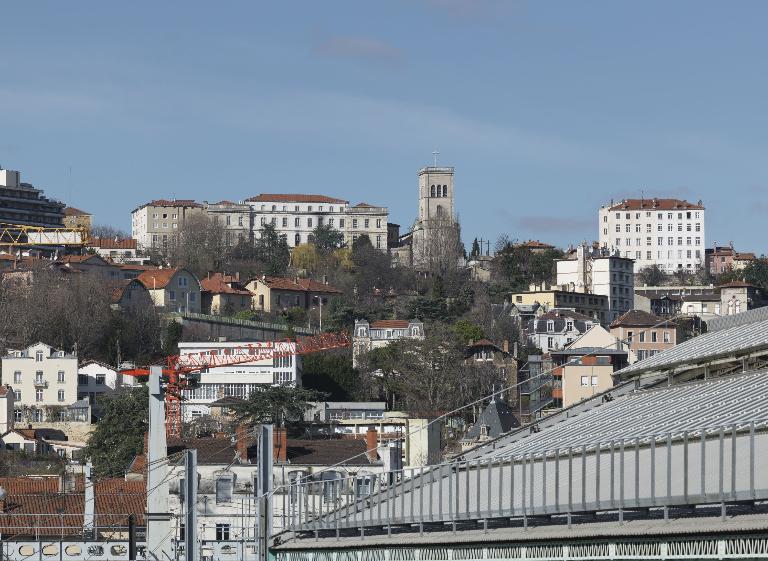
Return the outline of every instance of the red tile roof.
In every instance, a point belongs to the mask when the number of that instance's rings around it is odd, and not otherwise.
[[[704,206],[700,204],[694,204],[685,200],[673,199],[643,198],[645,199],[627,199],[610,207],[609,211],[634,210],[704,210]]]
[[[168,269],[156,269],[148,270],[140,274],[137,278],[148,290],[160,289],[165,288],[177,272],[181,270],[180,268],[170,268]]]
[[[89,241],[88,246],[89,247],[104,249],[121,249],[126,250],[131,249],[135,250],[137,246],[136,240],[128,238],[129,239],[99,238],[94,238]]]
[[[516,247],[526,247],[532,249],[554,249],[555,246],[542,242],[538,240],[530,240],[513,245]]]
[[[93,259],[103,264],[108,264],[103,258],[95,254],[90,254],[86,255],[66,255],[57,260],[61,263],[71,263],[69,264],[78,263],[83,263],[89,261]]]
[[[754,253],[750,252],[747,252],[743,253],[735,253],[733,259],[736,260],[740,260],[751,261],[756,259],[756,257]]]
[[[199,281],[203,291],[215,294],[228,294],[248,296],[252,296],[251,292],[239,286],[239,283],[231,276],[220,273],[215,273]]]
[[[331,294],[342,293],[342,291],[330,285],[318,282],[310,279],[279,277],[268,277],[264,278],[253,279],[265,283],[271,289],[291,291],[326,293]]]
[[[758,288],[754,285],[743,281],[734,280],[724,284],[718,285],[718,288]]]
[[[26,476],[22,477],[0,477],[0,485],[7,493],[3,511],[0,515],[0,533],[12,535],[46,535],[55,536],[82,533],[85,501],[83,476],[76,476],[74,492],[61,493],[59,477],[51,476],[44,477]],[[95,509],[98,525],[102,527],[112,525],[125,526],[128,514],[134,514],[138,525],[143,525],[144,512],[146,508],[146,486],[144,481],[127,481],[121,478],[97,480],[94,485]]]
[[[348,201],[330,197],[324,195],[308,194],[260,194],[245,200],[248,202],[287,202],[310,203],[348,204]]]
[[[63,211],[66,217],[67,216],[81,216],[85,215],[87,216],[91,216],[91,213],[78,209],[74,207],[65,207]]]
[[[395,328],[403,329],[409,327],[409,321],[405,320],[378,320],[371,323],[370,327],[378,329]]]

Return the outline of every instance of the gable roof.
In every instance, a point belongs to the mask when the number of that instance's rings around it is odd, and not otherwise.
[[[267,285],[271,289],[291,291],[309,292],[313,292],[335,294],[340,294],[342,291],[328,284],[321,283],[310,279],[280,277],[260,277],[262,278],[252,279]]]
[[[110,295],[110,303],[115,304],[120,303],[125,293],[132,285],[138,289],[142,290],[146,290],[146,287],[136,278],[132,278],[130,279],[122,279],[111,284],[112,288]]]
[[[312,203],[348,204],[348,201],[323,195],[311,194],[267,194],[263,193],[256,196],[246,199],[246,202],[279,202]]]
[[[67,216],[91,216],[91,213],[81,210],[77,208],[68,206],[63,209],[64,215]]]
[[[550,320],[566,318],[570,319],[586,321],[597,322],[597,320],[589,316],[569,309],[561,308],[553,308],[541,315],[536,319],[543,320]]]
[[[666,320],[660,317],[642,310],[633,309],[626,312],[610,324],[610,328],[627,326],[636,327],[671,327],[677,325],[673,320]]]
[[[399,329],[403,329],[408,327],[410,323],[408,320],[377,320],[371,323],[370,327],[376,329],[385,329],[390,328]]]
[[[99,264],[105,266],[112,266],[113,264],[96,254],[87,254],[85,255],[66,255],[57,260],[58,263],[67,264],[79,264],[88,262],[89,265]]]
[[[125,239],[105,238],[92,238],[88,243],[88,247],[104,249],[131,249],[135,250],[137,248],[137,244],[136,240],[129,238]]]
[[[213,294],[227,294],[248,296],[252,296],[252,293],[244,288],[240,287],[239,283],[231,276],[220,273],[215,273],[207,277],[200,280],[201,290]]]
[[[185,270],[177,267],[176,268],[160,269],[153,269],[147,270],[140,274],[137,278],[148,290],[160,289],[164,289],[178,272]]]
[[[503,401],[494,399],[488,405],[479,416],[476,423],[471,427],[467,434],[467,438],[474,439],[480,437],[480,431],[482,426],[488,426],[488,437],[495,438],[521,425],[512,412],[511,408]]]
[[[718,288],[757,288],[756,285],[751,284],[743,281],[734,280],[723,284],[718,285]]]
[[[669,198],[644,198],[640,199],[626,199],[612,206],[607,209],[611,211],[632,210],[704,210],[704,206],[700,204],[694,204],[684,200]]]

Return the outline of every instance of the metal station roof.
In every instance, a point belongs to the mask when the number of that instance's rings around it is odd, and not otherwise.
[[[756,321],[704,334],[684,342],[676,346],[617,371],[614,375],[618,378],[624,378],[637,376],[647,372],[668,370],[678,366],[698,364],[705,364],[712,360],[729,356],[740,357],[756,350],[764,349],[768,352],[768,319]]]
[[[505,445],[503,436],[493,450],[488,450],[486,457],[507,457],[573,447],[652,436],[659,436],[669,433],[676,437],[684,432],[695,433],[703,428],[747,424],[756,421],[768,420],[768,369],[750,373],[730,376],[654,389],[636,391],[620,397],[533,434]]]

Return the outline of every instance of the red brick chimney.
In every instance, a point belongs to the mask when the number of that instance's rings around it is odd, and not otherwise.
[[[239,457],[240,463],[248,463],[247,448],[248,450],[248,435],[246,426],[242,424],[238,424],[236,428],[235,435],[236,442],[235,443],[237,452]]]
[[[377,446],[378,448],[378,433],[374,427],[369,427],[366,433],[366,451],[368,458],[370,462],[376,462],[378,459]]]
[[[273,460],[276,462],[281,462],[283,463],[287,462],[287,432],[285,428],[275,428],[273,434]]]

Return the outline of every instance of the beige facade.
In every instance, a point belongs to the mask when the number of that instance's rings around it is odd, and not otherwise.
[[[244,240],[251,240],[253,237],[253,229],[251,211],[251,207],[243,203],[236,203],[229,201],[221,201],[217,203],[212,203],[204,202],[204,210],[207,215],[218,223],[224,231],[224,240],[227,246],[233,246]]]
[[[666,321],[662,318],[640,310],[631,310],[623,315],[611,324],[610,332],[616,338],[629,344],[629,348],[634,352],[639,360],[652,356],[676,345],[676,323],[670,320]]]
[[[253,309],[271,313],[278,313],[294,307],[298,307],[308,310],[314,307],[319,307],[322,300],[322,306],[326,306],[332,298],[340,295],[341,291],[329,285],[308,279],[297,278],[293,279],[281,277],[260,277],[249,281],[244,287],[253,294]]]
[[[605,365],[593,364],[569,364],[561,368],[562,398],[562,404],[564,408],[594,396],[613,387],[613,377],[614,367],[610,364]]]
[[[132,224],[131,228],[132,238],[136,240],[140,250],[165,249],[170,245],[188,218],[193,215],[202,212],[202,205],[192,200],[166,200],[162,199],[152,201],[132,210]]]
[[[92,226],[92,215],[89,213],[73,207],[66,207],[64,210],[64,227],[69,228],[84,228],[90,231]]]
[[[196,275],[184,269],[175,268],[173,269],[154,269],[143,272],[138,278],[148,291],[155,306],[170,312],[180,312],[201,313],[201,287]]]
[[[546,309],[559,308],[568,308],[607,324],[607,319],[609,315],[608,297],[603,295],[579,293],[572,290],[568,290],[569,286],[549,287],[545,284],[540,285],[531,285],[529,291],[511,294],[511,303],[517,305],[531,305],[538,304]]]
[[[41,342],[21,350],[10,351],[8,355],[2,358],[2,382],[13,387],[15,406],[15,418],[17,422],[28,421],[43,422],[53,418],[53,409],[67,406],[77,401],[78,383],[78,368],[76,355],[57,350]]]

